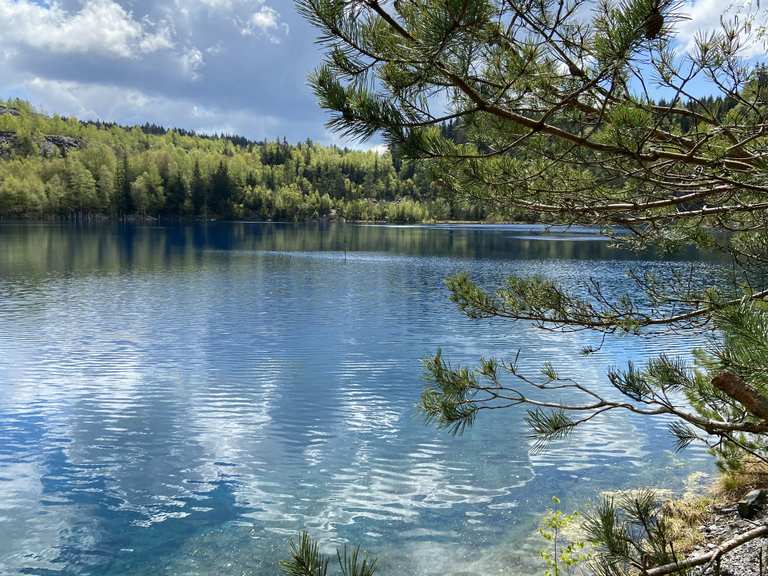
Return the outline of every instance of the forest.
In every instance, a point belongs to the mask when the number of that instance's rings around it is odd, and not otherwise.
[[[320,145],[309,140],[290,145],[285,139],[259,142],[235,135],[210,135],[149,124],[128,127],[40,113],[24,100],[0,100],[0,219],[112,219],[252,219],[282,221],[306,221],[328,219],[409,223],[437,221],[538,221],[544,216],[505,206],[497,208],[486,199],[449,193],[441,188],[439,174],[432,174],[433,164],[404,158],[396,150],[383,153]],[[464,128],[458,120],[443,124],[441,134],[455,142],[465,141]],[[722,115],[734,105],[726,99],[716,99],[708,104]],[[686,116],[673,129],[684,134],[691,129]]]
[[[320,145],[309,140],[292,145],[284,140],[257,142],[238,136],[197,134],[184,129],[168,129],[154,125],[127,127],[39,113],[30,103],[20,100],[0,101],[0,219],[150,219],[161,218],[250,219],[285,221],[303,221],[336,218],[357,221],[419,222],[445,220],[483,220],[491,216],[480,206],[462,200],[448,200],[431,176],[427,165],[400,158],[397,153],[355,150]]]

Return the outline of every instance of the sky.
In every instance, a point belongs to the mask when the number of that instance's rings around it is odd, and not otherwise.
[[[305,78],[322,60],[321,48],[314,43],[316,31],[297,14],[292,0],[60,0],[51,2],[28,0],[0,0],[0,98],[22,97],[45,112],[129,124],[149,122],[207,132],[240,134],[255,139],[286,137],[293,142],[308,138],[325,143],[347,144],[325,129],[326,115],[317,105]],[[726,0],[688,0],[689,20],[680,26],[680,48],[690,45],[695,32],[716,27]]]

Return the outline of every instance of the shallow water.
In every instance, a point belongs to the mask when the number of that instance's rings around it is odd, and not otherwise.
[[[586,360],[579,351],[596,336],[540,332],[525,323],[467,320],[451,306],[443,279],[462,270],[491,287],[510,274],[542,274],[578,288],[591,276],[617,294],[629,286],[623,272],[694,268],[694,276],[712,275],[717,268],[692,252],[665,259],[618,252],[592,230],[551,230],[521,226],[333,226],[244,223],[181,227],[134,227],[0,226],[0,574],[187,575],[275,574],[291,537],[306,527],[329,551],[342,542],[354,542],[379,555],[381,574],[529,574],[537,517],[556,494],[570,510],[603,490],[650,485],[679,488],[690,471],[710,469],[709,459],[698,449],[676,454],[664,423],[615,414],[543,454],[532,455],[521,412],[505,410],[483,416],[472,430],[458,439],[424,424],[414,407],[421,388],[420,359],[440,348],[453,363],[468,363],[493,353],[511,359],[520,350],[520,364],[534,371],[546,360],[581,381],[607,390],[606,369],[661,352],[685,354],[702,341],[695,338],[608,338],[599,352]]]

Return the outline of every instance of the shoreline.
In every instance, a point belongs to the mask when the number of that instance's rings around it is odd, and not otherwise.
[[[566,228],[588,228],[592,230],[597,228],[581,224],[555,223],[545,223],[529,221],[448,220],[428,220],[416,222],[377,220],[316,219],[300,220],[265,220],[244,218],[234,219],[205,219],[194,217],[142,217],[118,218],[97,216],[84,218],[65,218],[61,217],[49,218],[0,218],[0,225],[7,224],[73,224],[77,225],[100,224],[160,225],[175,224],[187,225],[192,224],[343,224],[381,226],[396,226],[409,227],[432,226],[528,226],[539,228],[561,227]]]

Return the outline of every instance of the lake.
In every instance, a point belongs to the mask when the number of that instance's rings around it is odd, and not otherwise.
[[[692,251],[665,258],[621,252],[589,229],[553,230],[528,226],[384,226],[217,223],[191,226],[126,226],[0,225],[0,573],[47,575],[273,575],[297,532],[306,528],[329,551],[348,541],[379,555],[381,575],[530,574],[539,545],[535,532],[539,516],[557,495],[569,511],[604,491],[651,485],[679,490],[690,473],[712,468],[706,453],[698,448],[676,454],[664,421],[613,414],[542,454],[533,454],[520,410],[487,413],[461,438],[426,425],[415,407],[423,384],[420,361],[440,348],[451,363],[469,363],[494,354],[510,360],[520,350],[520,365],[533,373],[546,361],[580,381],[607,391],[607,369],[662,352],[686,354],[703,340],[683,337],[608,337],[599,352],[585,359],[580,350],[601,340],[596,335],[542,332],[523,322],[466,320],[448,300],[445,277],[465,270],[485,286],[499,285],[507,274],[543,274],[578,290],[592,277],[615,295],[630,287],[625,271],[688,270],[704,278],[718,268]]]

